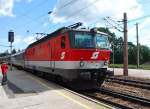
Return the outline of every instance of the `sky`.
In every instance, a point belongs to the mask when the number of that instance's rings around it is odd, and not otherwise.
[[[0,52],[4,52],[8,49],[10,44],[8,41],[8,31],[13,30],[15,34],[15,39],[13,43],[13,47],[18,50],[19,49],[21,50],[26,48],[30,44],[35,41],[36,41],[36,37],[42,37],[35,33],[44,33],[48,34],[62,27],[78,22],[82,22],[84,27],[107,27],[119,37],[123,37],[123,33],[113,28],[112,28],[111,24],[118,27],[121,31],[122,27],[122,22],[117,21],[122,21],[123,17],[123,13],[126,12],[128,17],[128,40],[136,44],[136,33],[135,24],[139,22],[139,36],[140,44],[146,45],[150,47],[150,15],[149,11],[150,9],[149,4],[150,6],[150,0],[0,0]],[[105,19],[109,17],[109,24]],[[52,12],[49,15],[48,12]]]

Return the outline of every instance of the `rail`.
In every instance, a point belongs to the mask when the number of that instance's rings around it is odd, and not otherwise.
[[[150,90],[150,82],[146,82],[138,80],[132,80],[126,79],[122,79],[114,77],[108,77],[106,80],[106,82],[113,82],[121,84],[128,85],[140,88],[142,88]]]
[[[134,96],[127,94],[113,91],[109,89],[104,88],[100,88],[99,91],[106,94],[116,97],[120,97],[120,98],[134,102],[144,106],[150,106],[150,99],[142,98],[143,97]]]
[[[113,99],[117,98],[133,103],[137,105],[137,104],[141,106],[148,107],[150,107],[150,99],[142,98],[143,97],[133,96],[128,94],[122,93],[115,91],[114,91],[110,89],[104,88],[101,88],[97,89],[91,92],[84,92],[82,93],[88,96],[101,101],[109,104],[122,109],[128,109],[126,108],[130,109],[134,109],[131,107],[126,105],[120,104],[122,103],[117,103],[113,102],[113,100],[111,101],[106,99],[102,97],[98,97],[94,95],[96,94],[93,93],[98,93],[104,95],[102,94],[107,95],[113,97]]]

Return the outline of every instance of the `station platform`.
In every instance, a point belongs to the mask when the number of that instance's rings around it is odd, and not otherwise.
[[[150,79],[150,70],[134,69],[128,69],[128,76],[135,77],[139,78]],[[114,69],[114,75],[123,75],[123,69],[121,68],[116,68],[112,69],[114,68],[110,68],[107,70],[113,71]]]
[[[22,70],[13,69],[12,71],[8,71],[8,85],[2,86],[0,84],[0,109],[110,109],[114,108],[109,106],[92,99],[82,96],[74,92],[68,90],[54,83],[52,83],[48,81],[26,72]],[[2,76],[0,71],[0,81],[1,83]]]

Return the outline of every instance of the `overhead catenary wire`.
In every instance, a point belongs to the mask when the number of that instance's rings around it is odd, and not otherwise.
[[[122,29],[124,28],[120,25],[123,25],[121,24],[117,21],[113,20],[111,17],[107,17],[107,19],[108,19],[114,23],[120,28]],[[122,22],[123,22],[123,21],[122,20]]]
[[[0,44],[0,46],[5,47],[9,47],[11,46],[3,45]],[[13,47],[14,47],[14,46],[13,45]]]
[[[68,6],[69,5],[70,5],[80,0],[72,0],[70,1],[58,8],[58,9],[62,9]],[[35,22],[41,18],[47,16],[47,13],[45,13],[41,15],[33,19],[32,19],[28,22],[27,23]],[[49,0],[44,0],[47,1]]]
[[[63,5],[58,8],[59,10],[64,8],[80,0],[73,0],[71,1],[70,1]],[[47,14],[43,15],[40,16],[41,18],[47,16]],[[38,20],[34,19],[31,21],[27,23],[29,23],[33,21],[34,22]],[[42,21],[41,23],[44,23],[45,21],[44,22]],[[38,26],[41,27],[43,26]],[[53,25],[53,27],[54,27],[54,26]]]
[[[36,7],[40,8],[44,6],[49,0],[41,0],[43,1],[35,5],[31,8],[27,8],[29,9],[24,13],[21,13],[23,14],[16,16],[20,18],[18,19],[17,22],[22,21],[22,19],[20,19],[25,17],[29,19],[30,20],[26,22],[22,22],[25,23],[25,26],[31,24],[31,22],[35,22],[36,20],[40,20],[40,18],[44,17],[48,14],[46,13],[42,14],[35,18],[30,18],[32,17],[28,16],[30,12],[31,13],[34,9],[34,8],[38,8]],[[17,28],[17,25],[15,25],[15,28]],[[21,26],[23,25],[18,25]],[[22,29],[23,29],[23,28],[22,27]]]
[[[135,19],[129,20],[128,23],[135,22],[139,20],[142,20],[150,17],[150,15],[146,15]]]
[[[69,5],[70,5],[80,0],[72,0],[63,5],[58,8],[58,9],[62,9],[68,6]]]
[[[70,5],[75,3],[76,2],[80,0],[72,0],[68,2],[58,8],[59,10],[64,8]],[[47,14],[43,15],[41,15],[40,18],[47,16]],[[31,21],[32,22],[33,21],[34,22],[38,20],[35,19]],[[43,21],[39,24],[44,23],[46,21],[43,22]],[[43,26],[38,26],[41,28]],[[51,13],[52,13],[52,12],[51,11]],[[45,32],[44,31],[44,33],[45,33]],[[29,22],[29,23],[30,23],[30,22]]]
[[[94,4],[98,1],[100,0],[95,0],[86,6],[76,11],[70,15],[65,18],[60,20],[61,21],[62,20],[69,19],[75,16],[84,10],[88,8]],[[48,30],[52,28],[52,27],[44,31],[44,33],[48,31]],[[54,25],[55,26],[58,24]]]
[[[18,16],[21,18],[22,17],[30,17],[27,15],[33,11],[30,10],[33,10],[36,6],[36,8],[39,7],[37,8],[41,7],[46,4],[49,0],[42,0],[41,2],[32,6],[32,8],[28,8],[26,12],[24,10],[24,13],[22,13]]]
[[[119,29],[116,25],[114,25],[109,21],[110,19],[104,18],[105,21],[113,28],[119,31],[119,32],[123,32],[123,30],[120,30],[123,28]],[[111,21],[112,21],[113,20],[111,20]]]
[[[36,22],[42,18],[46,17],[47,15],[47,13],[43,13],[45,14],[42,14],[39,16],[35,18],[28,20],[30,21],[24,22],[26,23],[24,27],[27,27],[25,26],[30,27],[30,24],[34,22]],[[61,9],[62,9],[68,6],[69,5],[70,5],[80,0],[72,0],[68,2],[60,7],[58,8]],[[47,2],[49,0],[44,0]],[[43,26],[39,26],[37,27],[41,27]],[[38,5],[42,6],[39,4],[38,4]],[[45,2],[44,1],[44,3],[45,3]],[[43,22],[43,21],[42,20],[42,22]],[[41,23],[40,22],[40,24],[41,24]],[[23,29],[23,28],[22,27],[22,29]]]

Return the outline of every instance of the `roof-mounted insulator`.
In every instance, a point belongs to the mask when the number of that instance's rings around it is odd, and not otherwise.
[[[82,28],[80,29],[87,29],[84,27]]]
[[[67,28],[74,29],[79,28],[77,27],[82,26],[82,23],[80,22],[73,24],[67,27]]]
[[[96,33],[97,32],[97,28],[94,28],[90,29],[90,32]]]

